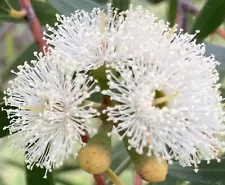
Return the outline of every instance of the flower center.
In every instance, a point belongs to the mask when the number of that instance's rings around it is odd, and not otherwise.
[[[153,106],[154,106],[161,109],[162,108],[166,106],[167,106],[168,102],[167,101],[159,102],[158,100],[164,97],[165,97],[165,93],[163,91],[155,90],[155,94],[153,102]]]
[[[154,99],[152,105],[160,109],[169,105],[168,104],[169,101],[174,99],[179,93],[180,92],[176,92],[170,95],[166,96],[166,95],[163,91],[155,90],[155,94]]]

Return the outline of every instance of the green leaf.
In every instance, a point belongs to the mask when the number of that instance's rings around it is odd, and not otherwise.
[[[190,33],[195,33],[196,30],[200,30],[200,33],[196,35],[196,38],[200,40],[204,39],[206,37],[211,33],[224,21],[225,17],[225,0],[208,0],[205,4],[203,8],[200,12],[198,16],[196,18],[190,30]]]
[[[4,163],[8,165],[10,165],[17,168],[21,170],[24,170],[24,165],[23,165],[20,163],[14,160],[10,159],[4,159]]]
[[[72,164],[68,165],[70,164],[64,164],[63,166],[58,169],[55,170],[55,173],[62,173],[66,172],[80,169],[81,168],[77,165],[79,164],[70,165]]]
[[[112,6],[119,9],[120,13],[122,11],[124,11],[128,9],[130,4],[130,0],[113,0],[112,2]]]
[[[57,10],[61,13],[65,15],[69,15],[74,12],[74,11],[80,9],[78,10],[83,10],[90,11],[95,7],[99,7],[104,9],[106,7],[101,4],[96,2],[97,1],[87,0],[48,0],[49,3]]]
[[[156,4],[163,2],[165,0],[146,0],[151,3]]]
[[[56,178],[56,182],[64,185],[79,185],[79,184],[75,183],[77,184],[74,184],[74,183],[64,179],[57,177]]]
[[[37,0],[33,0],[32,3],[33,8],[41,24],[44,25],[48,24],[53,25],[56,21],[55,13],[56,15],[57,11],[47,2],[45,2]],[[0,8],[0,20],[9,21],[17,23],[24,22],[24,20],[22,19],[12,18],[14,17],[9,16],[8,12],[6,10],[10,10],[9,9],[9,8],[3,0],[2,5],[0,3],[0,6],[3,7],[4,8]],[[20,10],[20,6],[19,5],[18,0],[8,0],[13,9],[18,10]],[[5,10],[3,9],[7,9]]]
[[[1,77],[0,78],[3,83],[5,82],[12,77],[13,73],[12,75],[11,70],[15,70],[16,72],[18,64],[19,65],[22,65],[25,61],[29,61],[33,59],[34,59],[34,57],[33,52],[37,50],[37,48],[36,43],[33,43],[30,45],[22,51],[16,59],[12,62],[10,66],[9,66],[1,73]]]
[[[16,23],[20,23],[25,21],[22,19],[18,19],[14,18],[9,15],[5,14],[0,11],[0,21],[6,21]]]
[[[42,178],[46,175],[45,174],[46,169],[42,169],[35,166],[34,166],[32,170],[28,170],[26,167],[26,179],[27,185],[54,185],[53,172],[50,173],[49,171],[47,174],[47,178]]]
[[[0,185],[7,185],[7,183],[6,183],[4,178],[1,176],[0,179]]]
[[[225,51],[225,47],[218,46],[207,42],[205,42],[206,50],[205,56],[206,54],[206,56],[210,56],[212,54],[214,55],[216,60],[220,62],[220,65],[216,68],[220,71],[225,71],[225,54],[224,56]]]
[[[176,16],[177,12],[177,7],[178,3],[177,1],[179,0],[168,0],[168,13],[167,18],[171,25],[174,25],[175,23]]]
[[[108,3],[109,0],[92,0],[94,1],[101,4],[104,4]]]
[[[199,183],[191,182],[187,184],[190,185],[209,185],[204,183]],[[209,184],[211,185],[223,185],[219,183],[212,183],[214,184]]]
[[[113,171],[118,175],[119,175],[131,164],[131,160],[127,152],[123,143],[124,142],[120,142],[113,148],[112,155],[112,160],[110,168]],[[108,178],[106,182],[108,184],[106,185],[111,185],[112,183]]]
[[[174,164],[169,166],[169,169],[168,174],[173,177],[180,179],[187,180],[193,182],[207,184],[211,184],[220,183],[225,184],[225,159],[223,158],[219,164],[216,160],[210,162],[210,164],[208,164],[204,161],[200,164],[198,169],[199,169],[198,173],[196,173],[193,171],[194,169],[190,167],[181,167],[178,163],[174,163]]]
[[[124,162],[125,161],[130,158],[124,145],[123,142],[119,142],[114,148],[113,146],[113,150],[111,156],[112,154],[112,162],[110,168],[111,169],[114,171],[118,171],[120,164]]]
[[[162,182],[150,184],[148,185],[178,185],[180,180],[175,177],[173,177],[169,175],[167,175],[166,180]]]

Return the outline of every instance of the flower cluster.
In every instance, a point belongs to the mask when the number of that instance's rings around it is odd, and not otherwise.
[[[70,153],[76,155],[73,144],[78,143],[83,145],[82,138],[86,130],[90,133],[93,129],[87,120],[97,116],[102,113],[94,109],[88,99],[95,93],[101,92],[102,96],[109,96],[113,106],[109,106],[101,112],[107,115],[107,120],[114,122],[114,128],[112,132],[120,133],[121,138],[128,137],[129,149],[134,148],[138,153],[165,159],[171,163],[173,159],[178,160],[182,166],[197,166],[202,159],[207,160],[216,159],[220,149],[224,150],[225,144],[217,139],[217,135],[225,135],[224,116],[221,103],[222,98],[219,94],[218,74],[215,68],[218,63],[213,56],[204,57],[205,49],[204,44],[197,44],[194,39],[194,35],[178,32],[175,27],[170,28],[168,24],[162,21],[158,21],[154,16],[140,7],[119,13],[109,6],[106,14],[100,9],[96,8],[90,13],[83,11],[77,11],[69,17],[57,15],[58,22],[55,28],[47,26],[48,30],[45,34],[46,41],[52,48],[46,56],[37,56],[37,60],[18,67],[19,71],[14,73],[18,76],[10,84],[6,92],[5,103],[12,108],[6,110],[11,121],[8,127],[15,143],[18,148],[25,147],[25,159],[30,169],[35,164],[45,167],[49,172],[54,166],[59,167]],[[91,70],[95,70],[103,66],[109,69],[106,71],[109,89],[100,90],[95,79],[89,75]]]

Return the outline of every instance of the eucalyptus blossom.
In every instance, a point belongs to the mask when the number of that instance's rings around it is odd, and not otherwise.
[[[108,121],[112,121],[115,125],[114,132],[120,133],[121,138],[128,137],[129,144],[128,149],[134,148],[138,154],[151,156],[153,155],[160,159],[168,160],[171,164],[175,158],[183,166],[190,166],[194,165],[196,171],[199,163],[204,160],[218,159],[218,154],[220,150],[224,151],[225,143],[218,140],[216,135],[224,135],[224,115],[221,102],[223,100],[219,93],[218,74],[215,68],[218,63],[212,56],[208,57],[194,53],[191,47],[188,51],[186,47],[178,49],[176,46],[181,46],[180,37],[185,37],[183,36],[175,36],[173,41],[166,48],[158,42],[152,42],[148,57],[134,58],[127,62],[132,65],[119,70],[119,76],[112,71],[108,70],[107,74],[109,89],[102,91],[102,95],[108,95],[115,105],[107,108],[103,111],[108,117]],[[190,45],[194,45],[193,41]]]
[[[76,74],[75,79],[65,74],[65,73],[61,68],[60,63],[63,59],[59,56],[50,54],[46,56],[37,55],[37,60],[31,61],[31,63],[25,62],[23,66],[18,66],[19,71],[13,73],[17,76],[14,80],[9,82],[9,87],[5,92],[6,96],[4,98],[6,106],[10,106],[10,108],[6,109],[8,116],[10,119],[10,125],[4,128],[4,129],[8,128],[12,139],[16,149],[21,149],[25,148],[25,162],[28,168],[32,169],[34,165],[46,168],[46,172],[51,171],[54,167],[58,167],[62,165],[65,158],[72,154],[76,157],[77,153],[75,149],[75,144],[84,145],[82,138],[85,134],[85,131],[91,132],[95,129],[90,126],[88,120],[93,117],[99,115],[98,111],[92,108],[92,105],[86,101],[92,94],[100,90],[94,79],[83,74]]]

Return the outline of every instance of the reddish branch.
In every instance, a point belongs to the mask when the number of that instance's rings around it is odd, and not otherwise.
[[[86,143],[88,142],[90,138],[89,133],[85,130],[84,129],[85,135],[81,136],[83,142]]]
[[[180,4],[181,3],[184,10],[185,11],[191,13],[193,15],[197,16],[199,14],[199,10],[194,6],[190,3],[185,0],[179,0]]]
[[[106,183],[105,178],[103,174],[99,174],[97,175],[93,175],[94,179],[95,179],[96,185],[106,185]]]
[[[142,185],[142,178],[137,174],[136,173],[134,181],[134,185]]]
[[[178,29],[182,28],[184,31],[185,32],[187,32],[187,22],[186,13],[184,9],[183,1],[181,0],[182,1],[178,1],[177,10],[176,19],[175,21],[178,25]]]
[[[199,10],[194,6],[186,0],[180,0],[178,1],[177,14],[176,19],[176,23],[179,23],[177,24],[181,26],[179,27],[184,29],[184,31],[187,31],[187,27],[186,12],[187,12],[195,16],[197,16],[199,14]],[[215,30],[215,34],[216,33],[220,36],[225,39],[225,31],[219,28]]]
[[[45,52],[47,48],[47,44],[46,41],[43,40],[43,34],[39,21],[36,16],[35,12],[34,11],[31,3],[30,0],[19,0],[20,5],[21,9],[22,10],[26,12],[26,14],[25,19],[34,37],[40,51],[44,51],[44,47],[45,49],[46,47]]]

